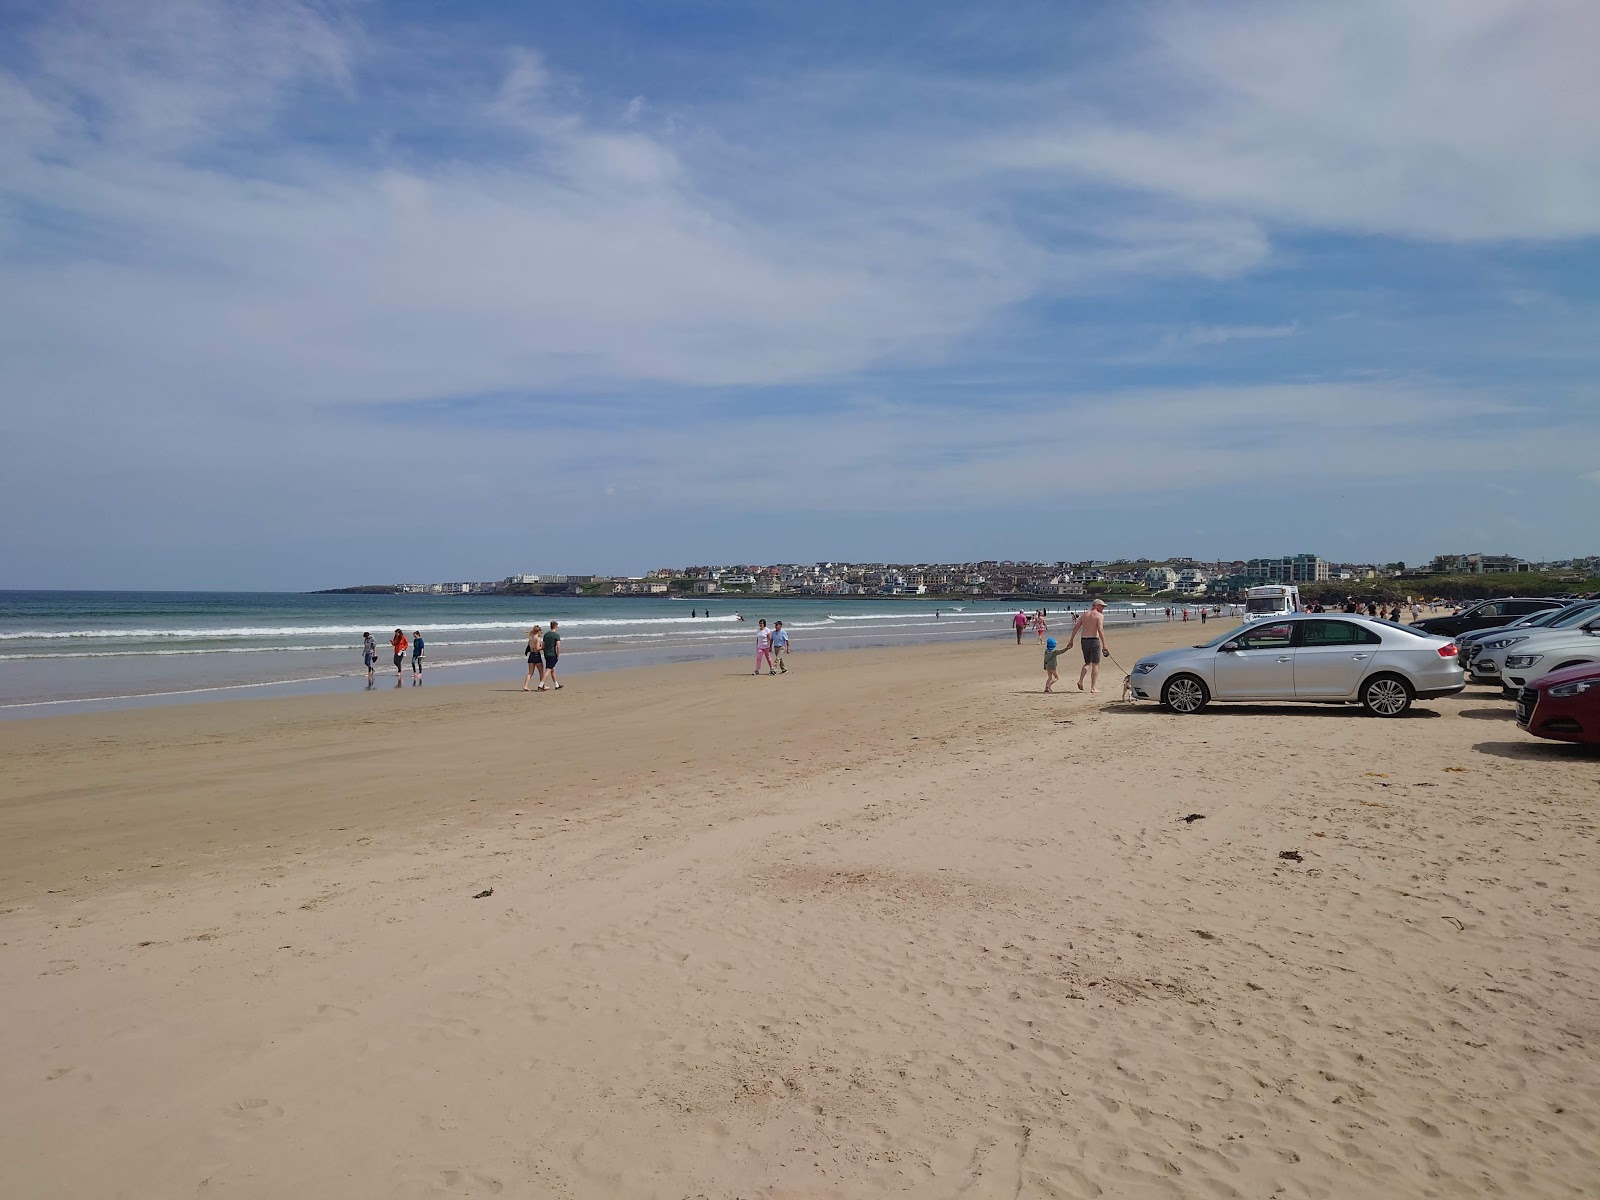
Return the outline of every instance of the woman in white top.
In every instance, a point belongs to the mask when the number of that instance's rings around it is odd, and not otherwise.
[[[772,654],[772,635],[764,618],[759,620],[757,635],[757,653],[756,668],[753,674],[761,675],[761,663],[765,660],[769,675],[776,675]]]

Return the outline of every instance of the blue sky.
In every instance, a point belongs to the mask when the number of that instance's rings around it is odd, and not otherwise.
[[[1600,7],[1584,0],[1353,0],[1349,3],[620,3],[305,3],[282,0],[0,1],[0,586],[299,588],[372,581],[489,578],[521,570],[632,571],[688,562],[1279,554],[1411,560],[1471,548],[1548,557],[1600,552],[1600,80],[1592,70]]]

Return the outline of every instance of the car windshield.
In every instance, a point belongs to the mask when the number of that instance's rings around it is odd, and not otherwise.
[[[1566,609],[1558,610],[1547,626],[1549,628],[1568,628],[1581,624],[1600,612],[1600,603],[1591,603],[1579,605]]]
[[[1520,619],[1508,627],[1520,628],[1544,626],[1549,624],[1563,614],[1568,611],[1568,607],[1557,609],[1547,609]]]
[[[1286,597],[1280,596],[1276,597],[1258,597],[1248,598],[1246,602],[1247,612],[1264,614],[1284,612],[1288,611]]]
[[[1382,618],[1366,617],[1362,619],[1367,623],[1379,625],[1411,634],[1412,636],[1427,637],[1439,637],[1444,635],[1431,634],[1424,630],[1411,626],[1395,622]]]
[[[1196,644],[1193,648],[1210,648],[1219,645],[1248,626],[1240,625],[1232,628],[1203,643]]]

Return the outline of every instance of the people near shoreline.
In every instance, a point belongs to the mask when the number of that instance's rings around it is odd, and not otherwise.
[[[1068,646],[1069,650],[1076,641],[1081,641],[1083,664],[1077,684],[1079,691],[1084,690],[1085,673],[1089,676],[1091,693],[1097,693],[1098,670],[1103,654],[1106,649],[1104,623],[1105,601],[1096,598],[1089,610],[1077,617],[1069,634]]]
[[[393,661],[397,674],[397,684],[403,673],[404,662],[408,646],[408,641],[402,630],[397,627],[391,640],[393,652]]]
[[[554,690],[559,690],[562,686],[556,675],[562,636],[559,630],[559,621],[552,619],[542,641],[543,676],[536,690],[546,690],[547,686]]]
[[[780,673],[787,673],[786,659],[789,652],[789,633],[784,629],[782,620],[777,620],[774,625],[772,650],[774,659]]]
[[[1054,637],[1046,639],[1043,663],[1045,674],[1044,693],[1051,693],[1058,680],[1058,659],[1060,652],[1057,646],[1057,641]]]
[[[527,672],[523,689],[530,692],[536,673],[542,690],[543,683],[543,632],[541,626],[536,625],[528,631],[525,649],[525,656],[527,663]]]
[[[773,637],[772,632],[768,629],[766,621],[763,617],[758,622],[758,627],[756,637],[756,665],[753,674],[760,676],[763,660],[766,663],[769,675],[776,675],[772,655]]]
[[[376,654],[376,643],[371,633],[368,631],[363,633],[363,655],[364,665],[369,686],[373,683],[374,677]]]
[[[412,674],[414,682],[420,682],[423,669],[424,647],[424,639],[419,631],[414,630],[411,643],[411,656]]]
[[[1019,609],[1015,614],[1012,620],[1016,638],[1016,644],[1020,646],[1023,632],[1027,626],[1028,620],[1023,610]]]
[[[1045,610],[1041,609],[1036,612],[1033,622],[1036,634],[1036,641],[1041,644],[1045,641],[1046,633],[1048,627]]]

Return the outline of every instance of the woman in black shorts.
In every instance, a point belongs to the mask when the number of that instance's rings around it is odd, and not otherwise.
[[[529,631],[525,648],[525,655],[527,662],[527,673],[523,690],[528,692],[536,671],[539,676],[540,688],[543,689],[543,636],[541,627],[536,625]]]

